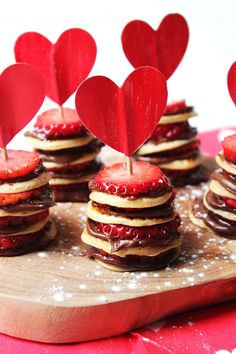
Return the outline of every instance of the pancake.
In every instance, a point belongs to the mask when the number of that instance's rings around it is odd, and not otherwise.
[[[4,194],[8,194],[17,193],[28,191],[39,188],[40,187],[47,184],[50,178],[48,174],[45,172],[43,172],[35,178],[23,182],[9,183],[4,183],[0,185],[0,193]]]
[[[140,209],[153,207],[161,205],[165,203],[171,198],[172,194],[172,192],[165,193],[162,195],[158,197],[149,198],[147,197],[143,197],[132,200],[122,197],[119,196],[106,193],[94,191],[89,195],[91,200],[101,204],[105,204],[117,207],[124,208],[135,208]]]
[[[152,141],[145,143],[137,152],[138,155],[147,155],[162,152],[169,150],[174,150],[185,145],[187,145],[197,140],[196,139],[195,137],[191,139],[176,140],[159,143],[154,144]]]
[[[54,140],[40,140],[34,137],[26,136],[25,135],[25,139],[26,143],[33,147],[35,149],[43,150],[48,151],[52,151],[77,147],[83,146],[89,144],[95,138],[91,135],[87,135],[83,137],[81,137],[68,139]]]
[[[197,115],[196,114],[194,111],[189,111],[191,112],[186,112],[170,115],[164,115],[161,119],[159,123],[160,125],[165,124],[171,124],[178,123],[186,121],[191,118]]]
[[[87,211],[87,216],[93,220],[99,222],[109,224],[119,224],[136,227],[142,227],[155,225],[162,224],[166,223],[176,218],[176,214],[174,211],[172,216],[171,217],[163,218],[143,218],[145,219],[137,218],[132,218],[132,219],[125,217],[110,215],[103,213],[100,209],[93,206],[91,200],[88,204]]]

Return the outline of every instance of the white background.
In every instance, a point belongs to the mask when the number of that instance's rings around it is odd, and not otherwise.
[[[54,0],[2,0],[0,12],[0,67],[1,71],[7,66],[14,63],[13,49],[16,38],[25,31],[36,31],[41,33],[54,43],[64,30],[75,27],[82,28],[88,31],[97,42],[98,52],[96,63],[90,75],[106,75],[120,85],[132,70],[132,68],[123,53],[120,38],[121,32],[127,22],[136,19],[140,19],[149,23],[153,28],[157,28],[163,17],[169,13],[179,12],[187,19],[190,30],[190,41],[186,53],[182,62],[168,82],[169,100],[185,98],[189,104],[193,104],[199,115],[193,122],[201,131],[223,126],[236,126],[236,109],[229,96],[227,88],[227,73],[231,65],[236,59],[236,0],[122,0],[118,1],[106,0]],[[41,110],[45,110],[49,105],[54,106],[47,100]],[[73,107],[73,98],[66,104]]]

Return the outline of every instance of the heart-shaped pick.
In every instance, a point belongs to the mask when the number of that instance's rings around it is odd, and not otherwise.
[[[15,44],[15,56],[17,62],[23,62],[32,65],[41,73],[46,85],[46,95],[55,102],[61,105],[72,95],[79,85],[89,74],[94,64],[96,56],[96,43],[89,33],[81,29],[74,28],[63,32],[55,44],[53,44],[41,34],[33,32],[28,32],[21,35],[17,40]]]
[[[24,64],[14,64],[3,71],[0,77],[0,147],[5,148],[6,146],[12,139],[23,127],[29,123],[29,122],[37,112],[42,104],[45,97],[45,88],[43,80],[38,72],[31,66]]]
[[[106,77],[100,76],[96,76],[88,79],[82,83],[77,92],[76,97],[76,108],[82,122],[95,136],[106,144],[118,151],[122,152],[129,157],[136,151],[153,132],[165,110],[167,98],[167,94],[166,81],[164,77],[157,69],[149,67],[140,67],[131,73],[120,88],[112,81]]]
[[[236,105],[236,62],[234,62],[230,68],[228,74],[227,79],[228,89],[231,97],[235,105]]]
[[[145,22],[138,20],[129,22],[124,29],[122,35],[122,43],[125,54],[130,63],[136,68],[140,66],[147,65],[155,67],[163,73],[167,79],[171,76],[178,66],[182,59],[187,47],[189,36],[189,31],[187,23],[183,16],[179,14],[168,14],[161,22],[158,29],[154,30]]]

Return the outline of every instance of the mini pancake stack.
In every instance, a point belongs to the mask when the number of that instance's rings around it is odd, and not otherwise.
[[[51,191],[48,183],[49,177],[38,154],[34,152],[8,150],[8,157],[6,161],[0,156],[0,254],[2,256],[10,256],[23,254],[43,247],[56,237],[56,229],[49,217],[49,208],[54,204]]]
[[[224,139],[223,143],[223,151],[218,154],[216,158],[216,161],[220,168],[212,173],[209,185],[209,187],[202,200],[200,200],[193,205],[190,211],[190,218],[193,223],[203,228],[214,231],[218,235],[229,238],[236,239],[236,135],[232,135]]]
[[[89,184],[91,191],[87,212],[87,225],[82,234],[82,240],[87,246],[87,255],[96,259],[106,268],[117,271],[145,270],[162,268],[172,262],[179,255],[182,239],[178,230],[180,219],[173,205],[175,193],[169,181],[158,167],[145,162],[133,162],[133,175],[128,175],[126,164],[116,164],[101,170]]]
[[[40,154],[44,164],[51,176],[50,182],[56,202],[84,202],[88,201],[89,192],[88,185],[88,181],[94,177],[97,171],[101,168],[101,164],[97,158],[97,156],[100,151],[101,145],[85,128],[80,121],[76,111],[72,109],[68,109],[63,108],[63,115],[56,109],[49,110],[38,116],[32,131],[26,133],[26,142]]]
[[[185,100],[167,105],[165,114],[161,119],[155,131],[145,144],[137,151],[136,156],[137,160],[150,162],[159,166],[171,181],[173,185],[177,187],[189,184],[197,184],[208,179],[205,169],[202,165],[202,159],[199,147],[199,140],[197,136],[197,130],[189,125],[188,119],[196,115],[195,114],[192,107],[186,106]]]

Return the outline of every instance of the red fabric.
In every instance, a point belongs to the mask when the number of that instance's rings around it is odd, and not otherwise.
[[[234,302],[226,303],[221,305],[204,308],[175,316],[167,320],[158,331],[154,325],[152,329],[143,329],[132,334],[136,336],[138,341],[146,339],[145,343],[147,349],[147,353],[155,353],[151,350],[156,344],[156,350],[159,349],[158,353],[178,353],[182,354],[193,353],[215,353],[220,350],[228,350],[230,353],[236,346],[236,301]]]
[[[224,131],[219,129],[213,131],[202,133],[200,135],[201,144],[201,148],[203,152],[208,154],[213,157],[222,149],[220,141],[221,134],[223,136]],[[227,130],[225,130],[225,133],[227,133]]]
[[[211,353],[217,354],[218,351],[225,350],[221,354],[235,354],[236,350],[232,352],[236,345],[236,301],[229,302],[204,308],[173,316],[169,318],[157,322],[147,328],[136,330],[128,334],[106,339],[85,343],[65,345],[53,345],[31,342],[18,339],[3,335],[0,335],[0,353],[9,354],[39,354],[43,353],[52,354],[71,354],[78,353],[95,354],[99,353],[108,354],[128,354],[132,353],[137,354],[186,354],[184,353],[199,354]],[[201,134],[203,150],[213,155],[220,149],[220,144],[217,140],[219,131]]]
[[[73,354],[77,353],[82,354],[95,354],[99,353],[108,354],[128,354],[132,353],[137,354],[166,354],[170,353],[175,354],[196,353],[200,354],[211,353],[216,353],[220,350],[228,350],[229,354],[236,346],[236,301],[200,309],[174,316],[166,320],[159,321],[147,328],[134,331],[129,334],[91,342],[78,344],[60,345],[54,345],[31,342],[18,339],[3,335],[0,335],[0,352],[6,354],[29,354],[33,353],[62,354]]]

